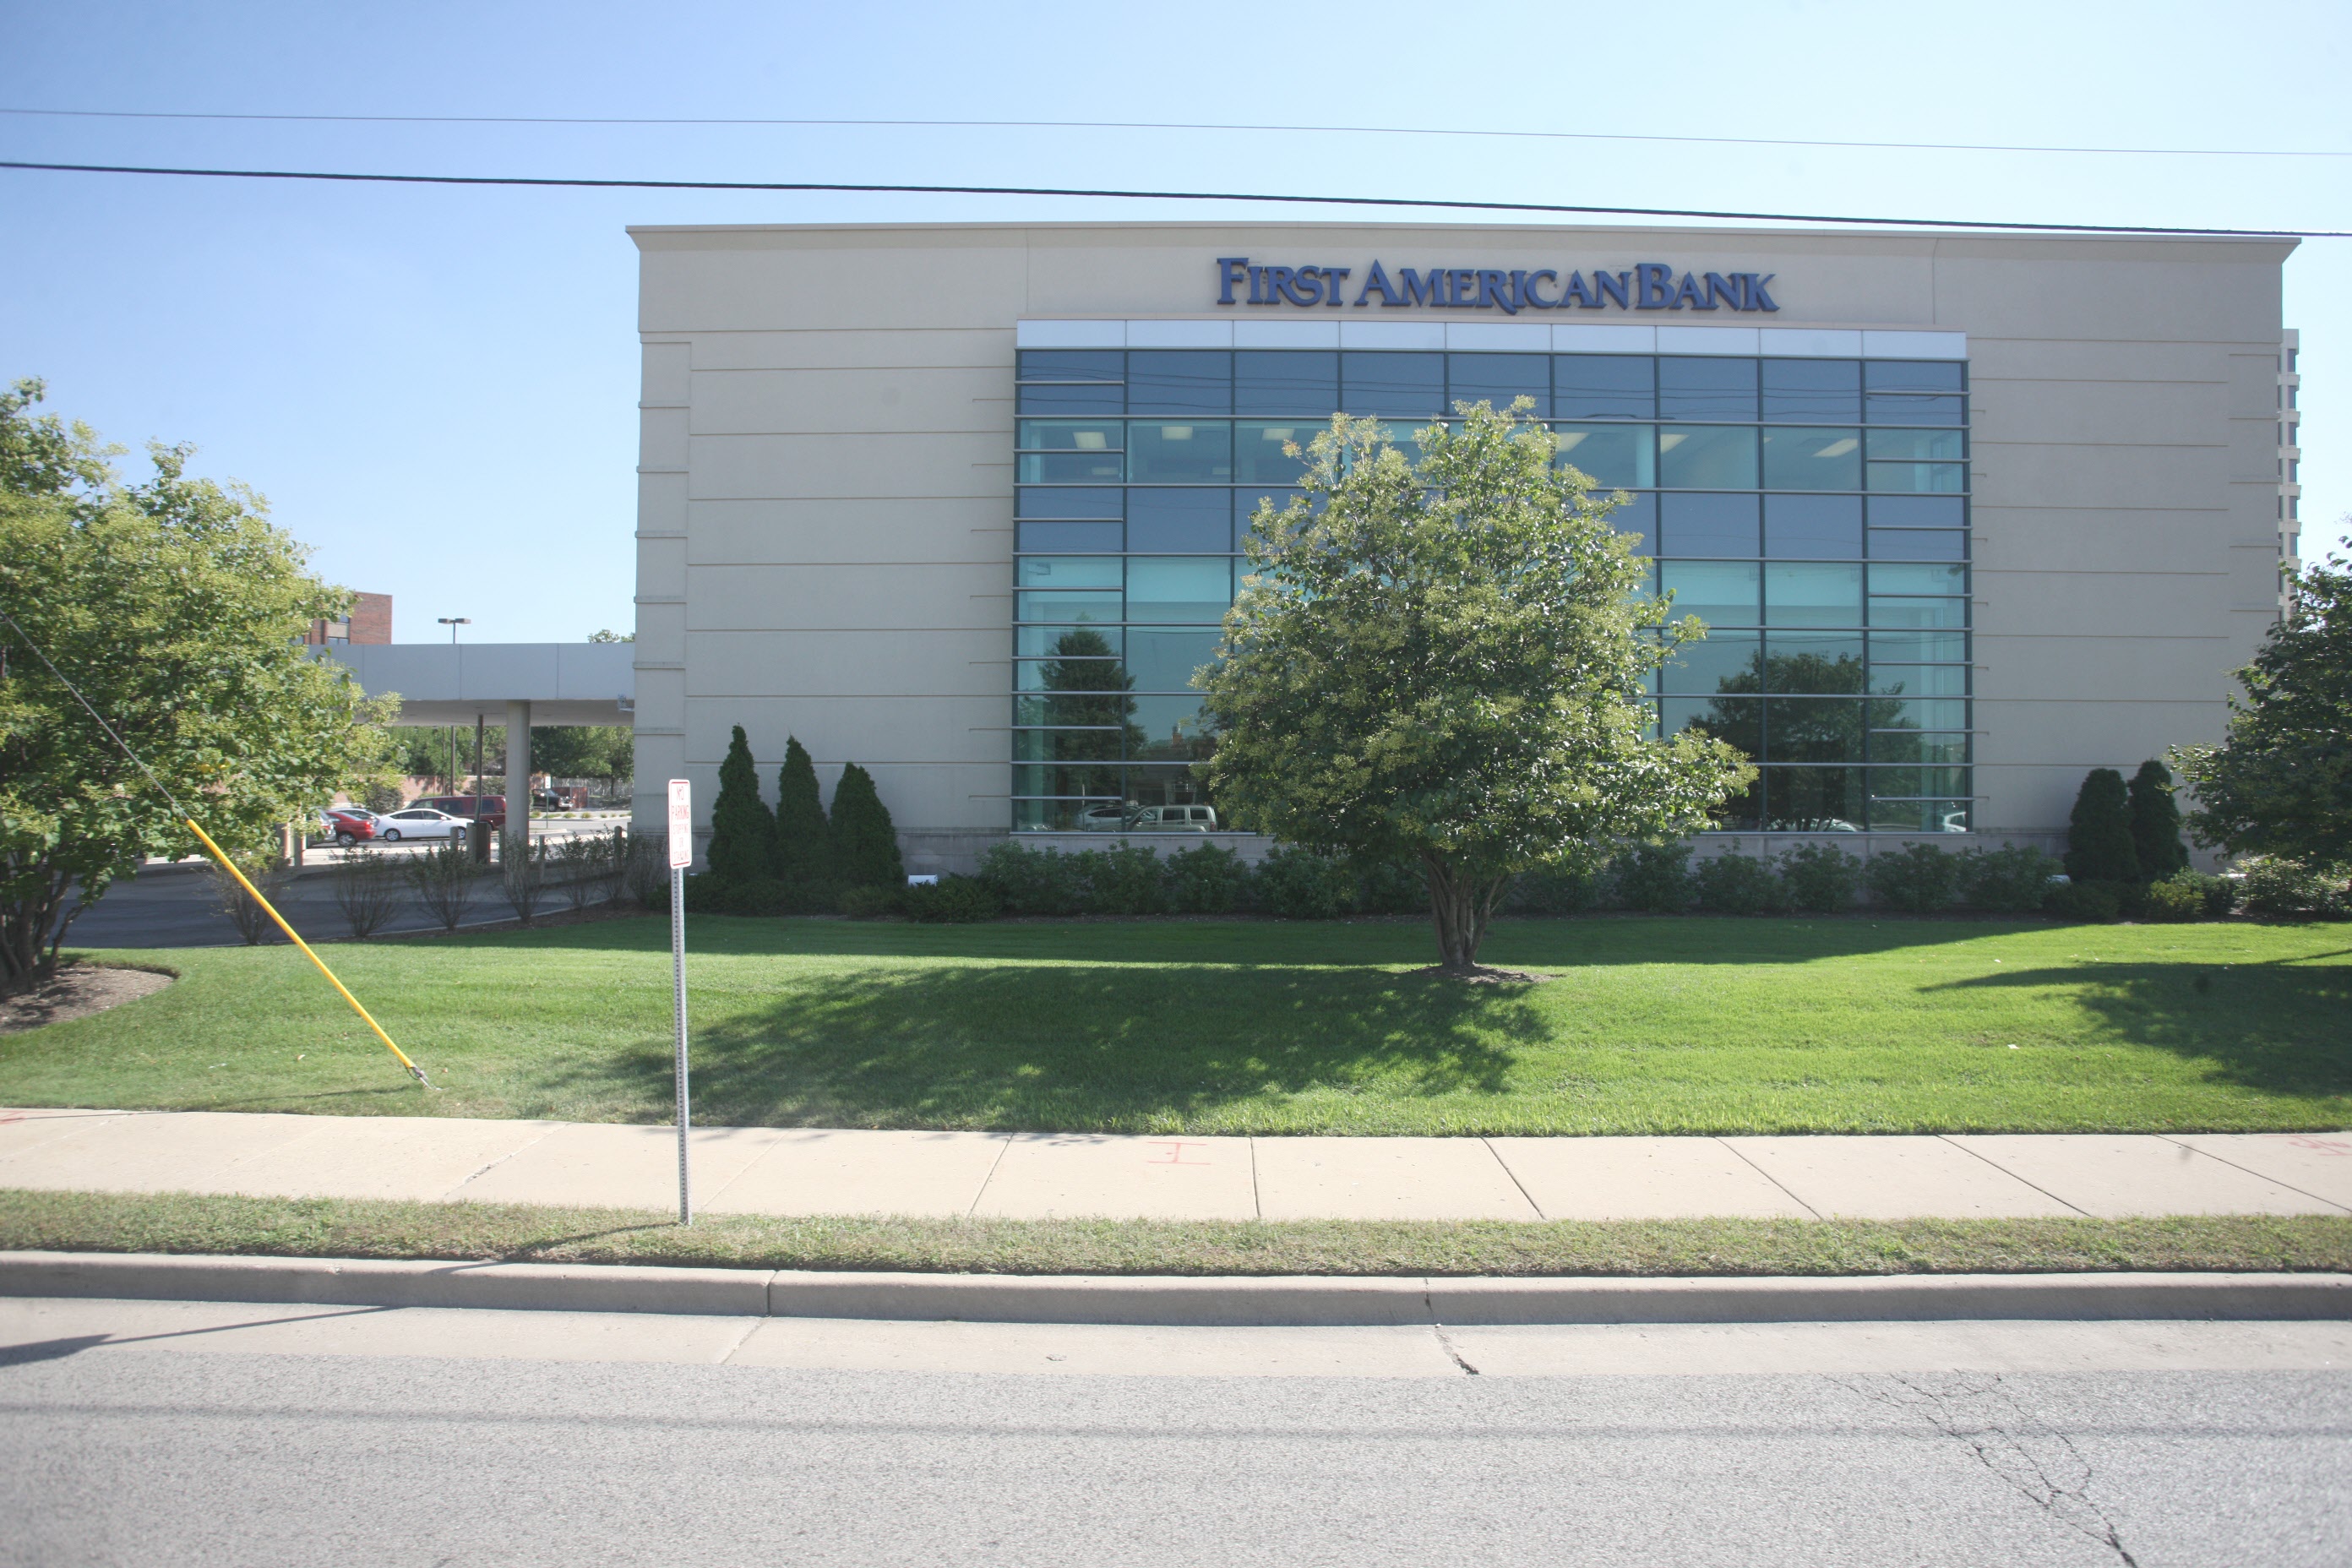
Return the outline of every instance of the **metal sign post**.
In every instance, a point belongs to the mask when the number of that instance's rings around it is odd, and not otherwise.
[[[674,983],[676,1116],[678,1165],[678,1209],[680,1225],[692,1224],[688,1157],[689,1096],[687,997],[684,967],[684,877],[693,855],[692,824],[689,780],[671,779],[667,787],[667,840],[671,883],[671,924]]]

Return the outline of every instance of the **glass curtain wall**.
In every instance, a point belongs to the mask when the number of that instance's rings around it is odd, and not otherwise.
[[[1301,464],[1282,452],[1340,410],[1425,424],[1460,402],[1531,400],[1554,434],[1559,460],[1634,497],[1613,519],[1654,561],[1654,584],[1710,628],[1660,672],[1656,700],[1664,731],[1701,730],[1737,745],[1760,765],[1759,784],[1718,811],[1717,830],[1968,832],[1971,820],[1967,384],[1960,362],[1411,352],[1041,350],[1019,354],[1013,781],[1014,828],[1196,831],[1224,826],[1194,769],[1215,744],[1189,678],[1211,658],[1241,564],[1238,547],[1259,500],[1294,496]]]

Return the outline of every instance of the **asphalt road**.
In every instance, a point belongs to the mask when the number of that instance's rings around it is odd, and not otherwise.
[[[131,948],[236,945],[243,940],[230,918],[222,910],[215,879],[204,867],[192,862],[175,866],[156,865],[114,883],[97,905],[76,919],[68,934],[68,948]],[[312,865],[271,899],[306,941],[340,941],[349,937],[349,927],[334,898],[331,865],[339,851],[314,848],[308,852]],[[511,920],[512,910],[494,878],[482,880],[465,924]],[[441,925],[404,887],[397,912],[383,929],[388,931],[434,930]],[[611,829],[609,822],[563,822],[533,825],[536,836],[551,839]],[[399,844],[374,852],[398,858],[412,858],[425,847]],[[569,908],[563,894],[551,889],[544,897],[543,912]],[[268,940],[282,943],[284,939],[272,930]]]
[[[1055,1331],[1013,1325],[1029,1373],[875,1369],[925,1342],[992,1367],[1008,1352],[978,1325],[896,1325],[898,1348],[848,1367],[709,1364],[726,1352],[601,1360],[596,1322],[569,1314],[496,1314],[437,1330],[466,1354],[375,1354],[363,1335],[395,1317],[328,1309],[239,1309],[249,1318],[303,1311],[364,1331],[335,1353],[225,1350],[212,1329],[162,1327],[143,1344],[58,1331],[103,1314],[55,1302],[0,1336],[0,1560],[27,1564],[491,1563],[1805,1564],[2339,1564],[2352,1560],[2352,1381],[2340,1371],[1831,1372],[1677,1375],[1045,1375]],[[530,1318],[540,1352],[503,1353],[495,1319]]]

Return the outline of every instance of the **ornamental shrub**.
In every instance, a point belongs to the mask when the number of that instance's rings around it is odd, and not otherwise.
[[[2121,904],[2113,883],[2072,881],[2051,888],[2045,900],[2044,910],[2061,921],[2072,923],[2113,923],[2121,918]]]
[[[1066,916],[1080,912],[1087,894],[1074,858],[1051,847],[1032,847],[1012,840],[993,845],[982,858],[980,877],[995,892],[1006,912],[1020,916]]]
[[[1691,876],[1699,906],[1713,912],[1735,915],[1759,915],[1780,906],[1783,900],[1780,881],[1769,860],[1739,853],[1736,838],[1723,853],[1696,861]]]
[[[913,921],[930,923],[970,923],[996,919],[1001,912],[1000,901],[989,885],[977,878],[950,874],[935,884],[916,884],[906,887],[899,894],[898,903],[901,911]]]
[[[1359,862],[1355,868],[1357,885],[1356,909],[1360,912],[1377,914],[1427,914],[1431,907],[1426,883],[1417,867],[1392,861]]]
[[[711,872],[685,878],[685,906],[688,912],[752,917],[776,916],[786,911],[784,887],[770,876],[730,883]]]
[[[1960,854],[1959,897],[1964,907],[1990,913],[2030,913],[2042,909],[2054,876],[2062,870],[2059,860],[2031,846],[2015,846],[1989,850],[1970,851]]]
[[[1573,864],[1541,868],[1521,874],[1507,896],[1505,907],[1509,913],[1534,916],[1555,916],[1580,913],[1601,908],[1609,887],[1605,868],[1597,870],[1590,866]]]
[[[1780,874],[1790,907],[1801,912],[1822,914],[1842,912],[1853,907],[1861,885],[1862,863],[1859,858],[1826,843],[1797,845],[1779,857]]]
[[[875,919],[898,912],[905,889],[879,887],[868,884],[854,884],[841,889],[836,905],[840,913],[851,919],[865,920]]]
[[[2112,768],[2092,769],[2081,787],[2070,818],[2069,845],[2064,857],[2065,872],[2075,881],[2134,882],[2142,879],[2132,832],[2127,790],[2120,773]]]
[[[1900,851],[1874,855],[1865,868],[1864,881],[1874,900],[1894,909],[1922,915],[1950,906],[1959,893],[1962,869],[1958,858],[1932,845],[1916,842]]]
[[[1615,897],[1628,908],[1646,913],[1667,914],[1681,913],[1689,907],[1695,893],[1689,866],[1690,846],[1680,843],[1632,845],[1617,858],[1612,868]]]
[[[835,792],[831,818],[834,870],[844,886],[881,888],[895,890],[904,886],[905,871],[894,826],[887,811],[879,799],[870,774],[853,762],[846,765]]]
[[[1252,873],[1234,850],[1203,843],[1171,854],[1164,862],[1169,908],[1180,914],[1223,914],[1233,912],[1245,904]]]
[[[1112,915],[1149,915],[1164,913],[1168,906],[1163,869],[1158,855],[1149,847],[1122,843],[1111,849],[1081,851],[1076,858],[1087,889],[1084,907],[1087,912]]]
[[[809,752],[793,737],[788,736],[786,756],[778,776],[778,798],[774,813],[776,857],[774,875],[787,885],[818,887],[833,882],[831,831],[822,800],[817,776]]]
[[[1253,881],[1258,905],[1268,913],[1283,919],[1311,920],[1339,918],[1353,912],[1357,893],[1355,875],[1343,862],[1317,852],[1288,845],[1279,845],[1259,865]]]
[[[719,792],[711,808],[711,835],[706,852],[706,873],[716,884],[744,885],[764,883],[774,879],[775,823],[761,797],[758,775],[743,727],[736,725],[719,774]]]
[[[2162,762],[2151,759],[2142,763],[2127,785],[2127,808],[2139,878],[2152,881],[2163,879],[2189,868],[2189,852],[2182,837],[2182,816],[2175,798],[2173,775]]]
[[[2340,867],[2326,872],[2284,857],[2256,857],[2242,864],[2241,900],[2247,912],[2270,918],[2342,918],[2352,915],[2352,889],[2347,889],[2346,869]]]
[[[2224,879],[2208,878],[2193,871],[2182,871],[2148,885],[2141,902],[2141,918],[2153,921],[2185,922],[2215,918],[2209,905],[2207,882],[2223,882]]]

